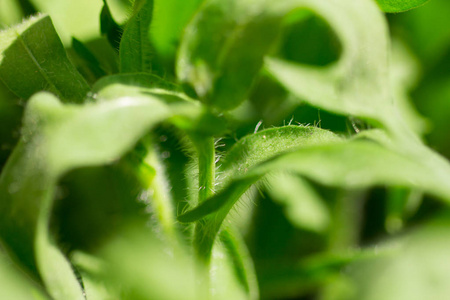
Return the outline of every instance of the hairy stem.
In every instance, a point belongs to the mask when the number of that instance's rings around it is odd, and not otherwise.
[[[199,204],[203,202],[207,199],[214,194],[215,174],[215,152],[214,139],[211,137],[195,137],[195,144],[197,148],[199,163],[198,161],[199,171],[199,181],[198,202]]]

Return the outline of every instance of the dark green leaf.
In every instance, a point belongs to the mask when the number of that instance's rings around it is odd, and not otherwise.
[[[89,68],[95,77],[98,78],[105,76],[106,74],[105,70],[102,68],[100,63],[93,53],[80,41],[73,37],[72,42],[72,46],[74,50],[78,55],[81,59],[82,58]]]
[[[106,0],[103,1],[104,4],[101,12],[100,19],[100,28],[101,34],[106,36],[109,42],[114,49],[118,51],[120,46],[120,42],[123,29],[114,19],[111,13],[110,9]]]
[[[153,51],[150,39],[149,32],[153,14],[153,0],[137,0],[134,4],[133,13],[124,30],[120,44],[120,71],[124,73],[143,72],[150,72],[152,69],[152,61]]]
[[[64,101],[75,102],[81,102],[84,98],[89,88],[86,82],[77,71],[68,59],[65,51],[49,17],[44,15],[41,15],[28,20],[16,27],[0,32],[0,79],[16,94],[23,99],[27,99],[33,94],[42,90],[46,90],[54,93],[61,97]]]

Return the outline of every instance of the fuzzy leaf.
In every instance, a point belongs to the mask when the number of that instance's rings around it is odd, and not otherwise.
[[[401,12],[409,10],[420,6],[424,4],[430,0],[377,0],[378,3],[383,11],[390,13]]]
[[[16,27],[0,32],[0,78],[8,87],[12,91],[20,97],[27,100],[32,94],[42,90],[46,90],[56,94],[64,101],[73,102],[81,102],[90,88],[69,60],[49,17],[44,15],[30,18]]]
[[[150,72],[152,68],[151,60],[153,51],[150,41],[149,33],[150,25],[152,21],[153,9],[153,0],[134,1],[133,15],[128,22],[124,30],[120,44],[120,49],[119,53],[120,57],[120,69],[122,73],[143,72]]]
[[[214,239],[222,223],[235,203],[246,190],[265,175],[271,172],[278,171],[292,172],[303,176],[326,185],[350,189],[365,188],[377,185],[385,185],[400,186],[423,190],[446,201],[450,201],[450,187],[445,183],[450,181],[449,173],[442,173],[426,160],[419,160],[414,156],[409,156],[384,147],[377,143],[365,140],[336,141],[324,139],[313,143],[308,143],[308,138],[314,140],[315,136],[303,137],[306,146],[297,150],[285,153],[246,169],[240,173],[220,192],[194,209],[178,217],[179,221],[186,222],[199,221],[197,230],[204,232],[203,239],[196,241],[199,253],[205,257],[209,256]],[[259,148],[264,150],[264,145],[260,143]]]
[[[307,100],[311,97],[323,102],[329,97],[335,100],[330,104],[346,113],[354,113],[347,110],[349,105],[362,94],[376,95],[376,99],[367,100],[372,106],[370,110],[362,105],[357,108],[372,116],[373,105],[379,108],[389,101],[385,80],[387,67],[387,28],[382,14],[374,3],[369,0],[354,1],[350,0],[322,0],[318,1],[304,0],[293,0],[278,2],[248,0],[244,1],[228,1],[212,0],[206,2],[187,28],[180,49],[177,69],[179,78],[192,86],[203,101],[222,110],[232,109],[245,100],[269,50],[280,31],[283,19],[295,10],[307,8],[325,19],[336,32],[342,43],[345,50],[343,56],[337,65],[329,68],[312,69],[304,68],[300,74],[292,78],[292,74],[286,75],[283,71],[277,72],[271,63],[268,69],[283,83],[288,76],[291,84],[295,82],[294,90],[300,90]],[[341,100],[340,95],[352,98]]]
[[[241,176],[254,166],[262,162],[270,159],[280,154],[291,151],[297,148],[319,144],[336,142],[341,141],[339,137],[331,132],[314,127],[294,126],[285,126],[285,127],[263,130],[254,134],[249,135],[243,138],[237,143],[233,147],[220,162],[221,164],[219,171],[223,173],[221,177],[228,182],[233,178]]]
[[[53,243],[48,233],[49,219],[57,182],[62,175],[75,168],[107,164],[116,160],[132,147],[151,127],[173,115],[168,105],[151,95],[119,97],[115,99],[83,106],[63,105],[52,94],[41,93],[34,96],[28,104],[24,121],[22,138],[6,165],[0,177],[0,213],[3,217],[0,221],[1,238],[9,250],[31,271],[40,273],[49,290],[55,298],[74,299],[82,299],[81,289],[68,263]],[[51,263],[47,260],[52,257]]]
[[[234,0],[230,1],[212,0],[205,3],[186,29],[180,48],[177,69],[178,77],[183,81],[193,86],[196,92],[204,102],[223,110],[232,109],[241,103],[247,96],[250,87],[255,77],[262,65],[264,55],[277,35],[279,22],[281,18],[279,15],[273,16],[271,12],[267,1],[242,1]]]
[[[358,1],[347,0],[343,1],[317,1],[311,9],[325,19],[336,33],[342,44],[344,50],[336,63],[323,67],[307,66],[273,58],[266,59],[266,68],[287,90],[299,98],[313,105],[336,113],[364,118],[391,129],[391,125],[396,116],[389,89],[388,66],[388,32],[384,17],[372,1]]]

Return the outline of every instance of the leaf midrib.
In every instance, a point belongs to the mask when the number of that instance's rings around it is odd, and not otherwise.
[[[39,71],[39,72],[45,80],[49,83],[51,87],[53,87],[55,93],[57,93],[57,96],[61,98],[61,99],[65,97],[63,97],[61,92],[52,81],[48,76],[36,58],[34,54],[31,50],[27,45],[20,34],[16,31],[17,39],[21,44]]]

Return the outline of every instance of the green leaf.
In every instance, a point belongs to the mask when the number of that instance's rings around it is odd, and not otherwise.
[[[317,139],[315,135],[302,137],[306,145],[301,149],[281,154],[256,165],[236,172],[236,177],[220,192],[194,209],[178,217],[180,222],[190,222],[199,220],[196,231],[204,233],[196,235],[200,238],[195,241],[201,256],[209,257],[214,239],[228,213],[246,190],[265,175],[275,171],[282,171],[295,173],[326,185],[350,189],[365,188],[378,185],[385,185],[400,186],[423,190],[446,201],[450,201],[450,188],[446,183],[450,181],[449,173],[442,173],[426,160],[421,160],[414,156],[409,156],[387,148],[373,141],[361,140],[342,141],[334,139]],[[317,136],[321,136],[321,129],[313,129],[319,133]],[[265,148],[260,144],[260,150]],[[310,137],[311,142],[307,142]]]
[[[100,28],[101,34],[106,36],[109,42],[114,49],[118,51],[120,46],[120,42],[123,29],[114,19],[112,15],[108,4],[106,0],[103,1],[104,4],[100,16]]]
[[[87,41],[96,38],[100,29],[98,18],[100,12],[102,8],[102,2],[100,1],[85,0],[71,1],[49,0],[27,0],[35,7],[37,11],[48,14],[52,19],[64,45],[70,45],[73,35],[82,41]]]
[[[20,97],[27,100],[33,94],[42,90],[46,90],[54,93],[60,97],[65,101],[72,102],[81,102],[84,98],[89,89],[88,85],[68,59],[65,51],[49,17],[44,15],[30,18],[16,27],[0,32],[0,78],[8,87],[12,91]]]
[[[89,50],[89,48],[80,41],[73,37],[72,42],[72,46],[74,50],[81,59],[83,59],[86,64],[95,77],[98,78],[102,77],[106,75],[106,71],[102,68],[100,63],[93,53]]]
[[[399,112],[409,127],[419,136],[423,135],[429,129],[429,125],[423,116],[421,116],[413,106],[411,97],[409,95],[416,85],[420,74],[420,67],[417,59],[405,43],[398,39],[393,39],[391,43],[392,45],[390,69],[390,79],[392,92],[399,108]]]
[[[124,30],[120,44],[120,70],[122,73],[143,72],[150,72],[152,69],[152,62],[153,50],[150,41],[149,31],[153,13],[153,0],[140,0],[134,2],[133,13]]]
[[[0,170],[2,169],[5,162],[8,156],[9,156],[18,140],[19,136],[21,121],[23,112],[23,108],[20,104],[19,100],[0,80]]]
[[[175,55],[179,42],[183,33],[183,30],[192,17],[194,13],[203,1],[204,0],[154,0],[154,9],[157,13],[153,16],[152,26],[150,30],[150,36],[155,49],[162,58],[167,59],[172,59]]]
[[[401,12],[409,10],[420,6],[424,4],[430,0],[377,0],[378,3],[382,10],[389,13]]]
[[[338,61],[325,67],[307,66],[273,58],[266,59],[266,68],[289,92],[312,105],[336,113],[364,118],[391,129],[396,118],[395,108],[392,104],[389,86],[388,69],[388,32],[384,17],[372,1],[359,1],[346,0],[342,1],[315,1],[315,5],[310,5],[312,10],[329,23],[342,43],[343,51]]]
[[[401,28],[408,28],[407,32],[402,35],[413,49],[416,54],[421,58],[422,62],[427,68],[431,67],[433,72],[426,75],[432,76],[435,71],[441,71],[446,72],[447,63],[440,63],[441,60],[445,58],[446,53],[448,53],[448,44],[450,37],[450,29],[447,25],[446,18],[450,10],[450,1],[429,1],[429,2],[419,9],[403,14],[394,17],[398,20],[394,23]],[[443,73],[437,75],[442,78]]]
[[[283,297],[288,298],[297,297],[301,294],[308,294],[317,289],[326,286],[341,273],[344,268],[350,266],[354,263],[364,262],[373,259],[389,255],[393,251],[388,247],[378,247],[376,248],[369,248],[361,250],[350,250],[337,253],[331,253],[327,252],[314,254],[301,259],[300,261],[292,261],[287,265],[278,265],[269,272],[265,272],[260,275],[260,282],[262,294],[269,298]]]
[[[299,228],[310,230],[317,232],[324,232],[330,224],[331,218],[329,210],[321,198],[311,185],[305,180],[297,176],[283,174],[275,174],[267,178],[267,190],[272,199],[283,207],[283,210],[290,223]]]
[[[145,73],[128,73],[126,74],[120,74],[107,76],[97,81],[92,90],[93,97],[105,99],[114,99],[120,96],[124,97],[134,95],[141,95],[150,93],[162,95],[166,94],[168,96],[173,95],[188,101],[188,96],[183,95],[180,87],[157,76]],[[175,96],[172,100],[176,101]]]
[[[129,300],[162,299],[173,300],[184,299],[188,300],[205,299],[203,296],[206,286],[200,286],[196,281],[201,273],[196,271],[194,262],[181,249],[170,249],[153,235],[152,231],[140,229],[129,232],[124,232],[102,249],[102,255],[106,260],[106,268],[102,269],[105,281],[113,288],[122,290],[120,299]]]
[[[86,294],[86,298],[90,300],[108,300],[119,299],[120,297],[119,293],[117,288],[107,288],[106,283],[101,273],[105,268],[105,261],[99,258],[81,251],[75,251],[71,256],[73,262],[77,269],[80,273],[83,281],[84,289]]]
[[[272,159],[278,155],[300,148],[319,144],[339,142],[340,138],[328,131],[312,127],[292,126],[285,126],[287,127],[268,129],[245,137],[233,146],[221,162],[218,172],[222,181],[217,183],[219,184],[218,190],[222,189],[223,196],[217,202],[209,200],[205,201],[192,211],[178,217],[183,223],[192,212],[195,216],[199,213],[204,216],[216,210],[218,206],[225,206],[228,208],[223,210],[224,215],[216,217],[220,225],[225,216],[240,196],[247,190],[249,186],[255,182],[255,177],[246,178],[245,174],[255,166],[267,160]],[[194,244],[201,257],[207,260],[209,259],[210,249],[204,252],[203,242],[212,242],[216,234],[214,226],[204,225],[200,223],[196,226],[195,239]],[[215,195],[212,199],[216,199]]]
[[[446,299],[450,291],[449,287],[446,283],[446,279],[450,274],[450,266],[447,260],[446,255],[450,249],[450,244],[447,238],[450,229],[448,219],[448,214],[443,214],[441,217],[394,238],[381,243],[381,247],[395,247],[390,255],[356,263],[350,265],[346,274],[351,280],[354,291],[347,299],[356,300],[365,300],[384,299],[388,300],[401,299],[417,300],[422,299]]]
[[[17,1],[2,1],[0,4],[0,29],[2,29],[17,23],[21,22],[21,21],[23,17],[22,11],[20,5]]]
[[[286,127],[267,129],[244,137],[229,150],[225,157],[221,158],[219,172],[222,172],[221,177],[224,182],[221,183],[222,186],[231,180],[244,174],[255,165],[270,159],[280,154],[291,151],[297,148],[319,144],[338,142],[341,140],[338,136],[329,131],[313,127],[301,126],[284,126]]]
[[[375,4],[369,0],[355,1],[349,0],[337,1],[323,0],[319,1],[295,0],[276,2],[247,0],[243,1],[227,1],[213,0],[206,3],[188,26],[180,48],[177,70],[179,79],[193,86],[202,101],[223,110],[232,109],[245,100],[269,50],[279,34],[284,18],[299,9],[308,9],[322,17],[336,32],[345,50],[338,63],[327,68],[298,68],[294,71],[288,69],[283,65],[277,68],[277,61],[268,64],[268,68],[289,90],[293,90],[314,104],[330,102],[329,106],[344,112],[357,115],[361,112],[371,118],[387,104],[390,100],[385,80],[387,69],[387,28],[384,17]],[[379,113],[375,117],[382,120],[389,118]],[[370,109],[364,105],[371,103]]]
[[[37,284],[33,282],[22,273],[20,271],[14,264],[5,257],[0,249],[0,282],[2,282],[2,287],[0,290],[0,297],[1,299],[38,300],[42,300],[49,299]]]
[[[281,16],[272,14],[266,7],[270,7],[267,1],[240,1],[234,0],[230,1],[212,0],[205,3],[186,29],[180,46],[177,70],[179,79],[193,86],[196,92],[203,101],[222,110],[232,109],[240,104],[248,95],[249,89],[253,82],[255,77],[262,65],[263,57],[278,33],[278,27]]]
[[[149,95],[118,97],[116,99],[83,106],[63,105],[52,94],[41,93],[34,96],[28,104],[24,120],[22,139],[10,158],[0,177],[0,214],[4,217],[0,220],[1,238],[9,250],[31,271],[38,271],[53,297],[69,299],[82,299],[81,289],[68,263],[53,243],[48,233],[49,220],[57,182],[62,175],[75,168],[107,164],[116,160],[135,145],[138,140],[154,125],[176,114],[180,114],[179,109],[172,112],[167,105],[154,96]]]
[[[220,240],[226,250],[228,255],[232,260],[236,276],[238,280],[245,290],[248,295],[248,299],[252,300],[255,299],[259,299],[259,293],[258,284],[252,260],[244,241],[237,231],[229,228],[220,233]]]

